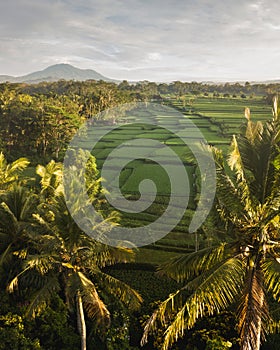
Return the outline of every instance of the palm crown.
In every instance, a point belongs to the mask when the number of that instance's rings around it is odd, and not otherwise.
[[[185,330],[193,327],[198,318],[218,313],[227,308],[232,304],[237,304],[238,327],[240,332],[240,346],[242,350],[255,350],[260,348],[260,344],[266,333],[273,329],[274,323],[268,309],[267,293],[271,293],[278,302],[280,295],[280,241],[279,232],[280,224],[279,219],[280,197],[279,188],[280,184],[279,163],[280,120],[278,114],[277,98],[275,99],[273,109],[273,119],[263,124],[252,122],[249,109],[245,110],[246,123],[240,135],[233,138],[229,157],[226,165],[221,151],[214,149],[216,163],[217,183],[216,208],[226,233],[225,240],[217,245],[180,257],[163,265],[160,270],[169,276],[182,282],[186,282],[184,287],[169,296],[158,308],[147,322],[143,336],[142,343],[146,343],[148,333],[160,325],[166,328],[163,349],[168,349],[179,337],[183,336]]]

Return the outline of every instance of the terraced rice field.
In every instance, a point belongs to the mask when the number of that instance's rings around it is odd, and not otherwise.
[[[244,120],[244,110],[246,107],[250,108],[252,120],[261,120],[259,121],[267,120],[271,115],[271,106],[266,104],[263,97],[248,98],[244,99],[240,98],[221,98],[197,97],[191,106],[187,104],[184,108],[182,100],[171,99],[170,104],[181,109],[185,109],[187,113],[192,109],[192,114],[199,114],[199,120],[204,117],[208,119],[210,123],[209,128],[214,131],[216,127],[217,134],[222,136],[231,137],[233,133],[238,133],[241,124]]]
[[[108,126],[93,128],[88,134],[83,144],[83,148],[91,149],[91,140],[108,131],[108,133],[99,140],[92,151],[97,160],[98,169],[102,169],[106,159],[108,166],[106,185],[109,192],[113,191],[115,186],[119,187],[124,197],[133,200],[139,198],[139,183],[144,179],[150,179],[157,184],[157,195],[154,202],[143,213],[131,213],[121,212],[121,222],[123,226],[134,227],[146,225],[156,220],[165,210],[169,202],[170,188],[169,178],[164,170],[157,164],[148,158],[155,157],[163,164],[167,164],[176,174],[176,166],[166,154],[165,146],[174,151],[182,160],[189,178],[190,186],[189,200],[184,216],[169,235],[147,249],[143,248],[142,252],[138,253],[137,261],[146,260],[148,256],[154,254],[159,257],[153,260],[158,261],[167,252],[166,257],[175,255],[185,250],[193,249],[194,243],[194,237],[188,233],[188,226],[197,202],[199,182],[199,176],[197,168],[189,149],[182,139],[192,135],[189,121],[196,125],[201,131],[208,143],[226,151],[229,146],[232,134],[239,132],[240,126],[244,120],[244,107],[250,107],[253,120],[264,120],[269,118],[271,114],[271,107],[267,105],[259,98],[245,100],[241,99],[227,99],[223,98],[217,99],[200,97],[195,99],[195,104],[183,106],[183,102],[174,98],[167,101],[170,106],[179,109],[182,114],[180,118],[175,117],[176,113],[151,115],[149,111],[129,111],[123,119],[126,122],[113,130]],[[117,155],[110,158],[110,154],[117,146],[121,149],[125,142],[129,148],[130,152],[124,152],[119,159]],[[117,180],[115,170],[121,162],[126,162]],[[159,144],[151,146],[145,140],[149,139],[158,140]],[[141,139],[141,143],[137,145],[132,142],[137,139]],[[130,154],[136,155],[135,160],[130,160]],[[176,136],[169,130],[177,129]],[[146,154],[142,157],[143,148]]]

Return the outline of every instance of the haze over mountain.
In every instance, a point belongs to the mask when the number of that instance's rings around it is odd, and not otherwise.
[[[37,83],[45,81],[49,82],[56,81],[61,80],[59,79],[70,80],[82,81],[89,80],[94,80],[115,81],[102,75],[94,70],[90,69],[80,69],[71,65],[67,64],[57,64],[48,67],[42,71],[38,71],[22,76],[17,77],[5,75],[0,75],[0,82],[23,83],[21,82],[28,83]]]
[[[20,76],[0,75],[0,83],[8,82],[13,83],[26,83],[33,84],[43,82],[52,82],[57,81],[62,79],[65,80],[85,81],[88,80],[101,80],[109,82],[114,82],[118,83],[120,80],[113,79],[106,77],[94,70],[90,69],[81,69],[68,64],[61,63],[63,64],[58,64],[52,65],[41,71],[36,71],[26,75]],[[204,79],[197,77],[191,76],[187,79],[183,79],[180,81],[189,81],[187,82],[195,81],[210,85],[215,84],[224,84],[226,81],[232,84],[237,82],[243,84],[246,82],[241,80],[210,78],[204,78]],[[250,83],[255,84],[265,84],[280,83],[280,79],[276,79],[272,80],[266,80],[250,81]],[[176,79],[172,80],[175,81]]]

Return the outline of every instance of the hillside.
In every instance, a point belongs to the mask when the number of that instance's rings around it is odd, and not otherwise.
[[[68,64],[57,64],[48,67],[42,71],[38,71],[22,76],[15,77],[6,75],[0,75],[0,82],[10,82],[23,83],[21,82],[28,83],[38,83],[44,81],[50,82],[55,81],[62,80],[60,79],[69,80],[83,81],[88,80],[94,80],[115,81],[102,75],[94,70],[88,69],[80,69]]]

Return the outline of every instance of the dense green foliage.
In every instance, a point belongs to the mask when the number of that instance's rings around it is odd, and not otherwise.
[[[5,153],[10,159],[14,159],[20,155],[29,156],[44,162],[54,157],[57,160],[61,158],[65,151],[67,145],[76,130],[85,119],[96,116],[100,111],[117,105],[123,102],[128,102],[134,98],[130,94],[119,90],[115,84],[101,82],[83,83],[59,82],[57,83],[44,83],[37,86],[30,86],[22,84],[0,84],[0,138],[2,142],[1,146]]]
[[[68,317],[77,314],[78,330],[85,345],[86,333],[83,310],[92,321],[92,330],[99,328],[100,336],[103,336],[101,330],[105,331],[110,323],[110,310],[112,306],[115,311],[126,309],[134,310],[138,308],[142,300],[139,294],[124,283],[101,270],[108,265],[131,260],[132,252],[126,249],[114,249],[94,241],[80,230],[71,217],[65,204],[61,184],[61,164],[52,161],[45,166],[39,165],[36,172],[42,180],[36,185],[30,183],[28,178],[22,179],[19,174],[29,165],[26,159],[20,159],[9,165],[1,153],[1,173],[0,236],[1,240],[0,253],[0,272],[1,286],[14,296],[13,302],[16,302],[15,313],[4,311],[1,319],[3,330],[2,335],[8,337],[15,348],[41,348],[52,349],[58,348],[65,349],[74,348],[77,337],[72,335]],[[92,180],[96,182],[95,186],[88,184],[91,198],[97,197],[99,191],[98,172],[93,158],[86,169]],[[13,348],[6,340],[5,348]],[[49,330],[52,334],[47,336]]]
[[[270,307],[271,314],[279,319],[277,308],[272,300],[279,297],[279,278],[277,238],[278,220],[275,213],[279,208],[278,202],[279,142],[270,143],[274,123],[268,121],[272,94],[279,91],[279,85],[241,84],[210,85],[197,83],[156,84],[149,82],[130,84],[125,81],[121,83],[60,81],[35,85],[17,84],[0,84],[0,157],[0,349],[85,349],[85,338],[89,349],[139,349],[144,325],[152,314],[156,313],[174,299],[174,309],[164,315],[168,320],[157,324],[156,332],[142,349],[162,349],[164,342],[173,349],[238,349],[240,342],[235,312],[227,306],[237,291],[244,297],[239,310],[244,322],[239,323],[242,341],[250,331],[246,311],[255,300],[255,293],[262,294],[261,287],[265,286],[266,292],[261,312],[264,320],[268,317],[266,306]],[[63,197],[61,162],[69,141],[77,129],[87,119],[93,116],[93,122],[104,128],[118,120],[99,120],[101,111],[125,102],[153,100],[177,108],[183,115],[180,125],[183,134],[187,117],[199,127],[210,144],[228,152],[232,133],[239,134],[245,107],[251,106],[253,122],[249,117],[247,109],[247,132],[234,139],[230,163],[233,173],[224,163],[224,156],[217,150],[219,189],[215,208],[207,223],[199,232],[199,243],[187,230],[196,202],[198,176],[196,166],[190,159],[180,140],[161,128],[148,128],[142,124],[120,127],[102,139],[97,145],[88,163],[87,175],[88,195],[98,210],[113,214],[104,203],[104,193],[100,186],[99,171],[111,147],[139,136],[156,138],[172,148],[182,159],[193,182],[190,204],[182,220],[169,235],[153,245],[134,251],[126,249],[113,249],[92,240],[79,229],[69,214]],[[191,291],[195,291],[202,278],[207,279],[212,292],[220,293],[217,303],[217,310],[211,309],[210,295],[197,294],[196,304],[202,308],[198,313],[208,316],[196,323],[184,319],[182,328],[177,327],[166,343],[165,327],[172,326],[172,319],[182,305],[177,302],[177,292],[188,302]],[[128,164],[121,174],[120,187],[131,199],[138,197],[136,186],[143,177],[159,178],[163,175],[154,164],[137,160]],[[157,200],[140,216],[114,214],[114,219],[128,226],[136,226],[153,221],[164,211],[168,202],[168,184],[164,180],[158,188]],[[164,262],[163,267],[169,278],[156,272],[155,267]],[[193,252],[195,245],[201,258],[207,252],[209,259],[198,260]],[[268,336],[268,344],[277,349],[276,338]],[[188,291],[181,289],[188,278],[197,276],[187,286]],[[172,118],[163,118],[167,129],[173,122]],[[222,278],[230,271],[231,286]],[[238,257],[236,262],[231,256],[232,248]],[[265,330],[270,331],[276,324],[270,323]],[[261,196],[259,192],[265,187],[269,191]],[[233,192],[224,187],[231,183]],[[222,237],[224,244],[216,248]],[[240,215],[240,208],[249,215]],[[227,309],[224,313],[216,315],[223,308]],[[175,258],[175,263],[170,264],[170,258]],[[221,285],[228,290],[220,292]]]

